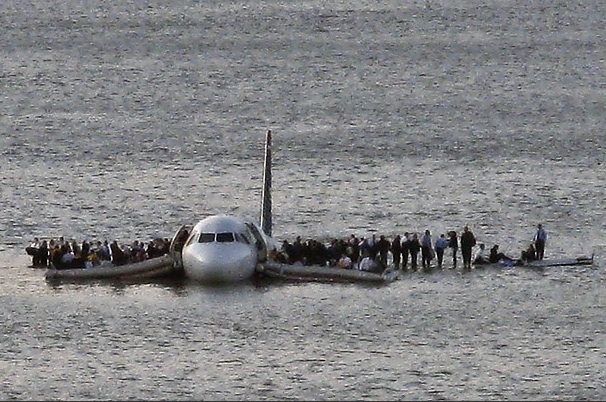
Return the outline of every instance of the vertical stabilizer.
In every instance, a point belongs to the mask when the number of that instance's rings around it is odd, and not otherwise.
[[[260,222],[261,230],[268,236],[272,236],[272,199],[271,194],[272,178],[271,141],[271,130],[268,130],[266,135],[265,150],[264,172],[263,177],[263,185],[261,209],[261,217]]]

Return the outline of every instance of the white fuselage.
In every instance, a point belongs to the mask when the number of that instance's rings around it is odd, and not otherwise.
[[[181,260],[184,272],[188,278],[207,283],[229,283],[252,279],[255,275],[258,264],[267,260],[268,250],[277,250],[276,242],[271,236],[272,221],[271,202],[271,130],[266,133],[262,199],[261,204],[261,217],[259,225],[239,217],[228,215],[214,215],[201,220],[193,227],[182,249]]]
[[[238,217],[225,215],[217,215],[208,217],[198,222],[193,228],[183,248],[182,255],[182,262],[185,275],[189,278],[198,281],[208,283],[228,283],[246,280],[253,278],[258,262],[266,256],[266,243],[257,241],[264,238],[259,232],[257,225]]]

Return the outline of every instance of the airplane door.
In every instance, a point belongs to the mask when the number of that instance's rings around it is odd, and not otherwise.
[[[169,253],[173,258],[175,268],[182,268],[182,259],[181,252],[186,241],[190,234],[191,227],[188,225],[182,225],[177,231],[173,237],[170,244]]]
[[[267,260],[267,246],[260,232],[257,227],[253,224],[247,221],[246,225],[249,229],[253,236],[254,237],[257,250],[257,258],[258,262],[263,262]]]

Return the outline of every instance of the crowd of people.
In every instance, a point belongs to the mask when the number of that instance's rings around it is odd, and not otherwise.
[[[294,242],[283,240],[280,250],[276,250],[272,257],[280,262],[288,264],[319,265],[381,273],[387,268],[416,271],[420,268],[427,269],[432,267],[443,268],[445,252],[449,249],[452,260],[452,269],[457,267],[459,250],[464,269],[471,269],[472,265],[477,265],[501,262],[508,265],[519,265],[527,261],[543,258],[547,234],[540,223],[535,237],[526,250],[522,251],[519,258],[509,256],[499,251],[499,245],[494,243],[487,256],[485,243],[479,243],[469,226],[465,226],[460,235],[453,230],[440,234],[434,241],[430,230],[425,230],[423,234],[406,232],[402,235],[396,235],[391,239],[383,235],[373,235],[366,238],[352,234],[347,238],[330,240],[327,244],[314,239],[302,240],[301,236],[297,236]]]
[[[84,268],[106,265],[123,265],[161,256],[169,252],[170,240],[165,238],[157,238],[145,243],[135,239],[129,244],[121,243],[116,240],[110,242],[106,240],[88,241],[77,242],[75,239],[67,240],[63,237],[47,239],[40,239],[36,236],[26,250],[27,254],[32,256],[32,267],[51,267],[57,269]]]
[[[314,239],[303,241],[299,235],[292,244],[287,240],[282,241],[281,250],[271,250],[272,258],[282,263],[327,266],[381,273],[387,268],[416,271],[420,268],[427,269],[432,267],[435,259],[437,268],[443,268],[445,251],[449,249],[452,260],[452,269],[457,267],[459,249],[464,269],[470,269],[474,265],[503,262],[507,264],[518,264],[537,259],[543,259],[547,235],[545,229],[539,224],[533,240],[518,258],[510,257],[499,251],[499,245],[495,243],[487,256],[485,244],[477,242],[476,237],[467,225],[459,236],[455,230],[440,234],[434,241],[430,230],[425,230],[423,234],[406,232],[402,235],[396,235],[391,239],[386,236],[373,234],[366,238],[352,234],[347,238],[334,238],[327,244]],[[161,256],[169,253],[170,239],[155,238],[147,243],[135,240],[128,244],[111,241],[91,241],[83,240],[80,244],[74,240],[69,241],[61,237],[49,240],[36,238],[26,249],[34,267],[53,267],[57,269],[78,268],[87,268],[106,264],[123,265]],[[478,245],[475,254],[472,250]]]

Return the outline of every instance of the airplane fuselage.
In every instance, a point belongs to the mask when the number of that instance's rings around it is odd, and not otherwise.
[[[255,275],[257,264],[266,257],[266,246],[256,225],[239,217],[226,215],[216,215],[201,220],[194,226],[182,250],[182,263],[185,275],[189,278],[202,282],[213,283],[222,283],[235,282],[250,279]]]
[[[229,215],[214,215],[203,219],[194,226],[182,249],[181,256],[181,263],[186,276],[197,281],[209,283],[222,283],[236,282],[250,279],[255,275],[258,264],[264,262],[268,255],[268,250],[277,249],[275,240],[271,237],[272,223],[271,198],[271,130],[267,131],[265,145],[265,154],[261,208],[261,218],[258,224],[240,217]]]

